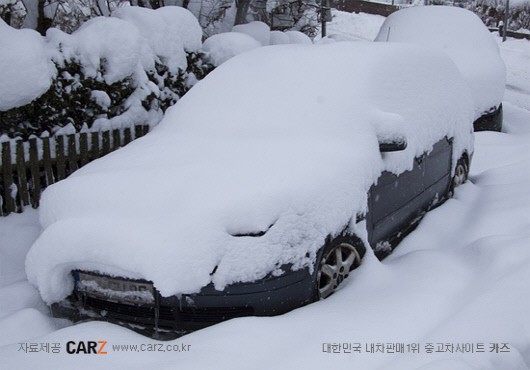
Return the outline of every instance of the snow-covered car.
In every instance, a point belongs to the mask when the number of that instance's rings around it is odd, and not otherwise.
[[[475,131],[488,130],[500,131],[502,127],[503,116],[502,105],[506,81],[506,67],[500,55],[499,47],[493,36],[478,16],[470,11],[458,7],[446,6],[422,6],[403,9],[391,14],[382,25],[375,41],[402,42],[415,44],[430,48],[435,48],[444,52],[451,58],[458,68],[471,90],[475,109],[474,126]]]
[[[193,329],[238,316],[279,314],[331,295],[359,264],[370,246],[381,259],[417,224],[426,211],[442,203],[466,179],[473,150],[473,105],[466,85],[454,64],[442,53],[411,45],[342,42],[317,46],[287,45],[264,47],[234,57],[216,69],[167,112],[162,122],[150,134],[84,167],[65,180],[48,188],[43,194],[40,212],[43,232],[29,251],[26,262],[27,278],[37,286],[44,301],[50,305],[54,315],[75,319],[97,318],[125,324],[151,334]]]

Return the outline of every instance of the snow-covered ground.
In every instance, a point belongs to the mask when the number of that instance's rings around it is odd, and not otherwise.
[[[406,238],[391,256],[380,263],[368,252],[363,264],[344,284],[342,289],[328,299],[277,317],[235,319],[188,335],[171,342],[158,342],[112,324],[93,322],[71,325],[66,321],[50,318],[36,290],[25,280],[24,256],[39,232],[37,211],[27,209],[23,214],[0,218],[0,367],[7,369],[107,368],[112,369],[258,369],[329,368],[340,366],[357,369],[427,370],[500,369],[520,370],[530,368],[530,219],[530,41],[510,40],[499,45],[508,70],[507,90],[504,101],[505,125],[502,133],[480,132],[476,134],[476,148],[469,182],[457,190],[455,197],[427,215],[416,231]],[[106,341],[106,355],[66,354],[68,341]],[[349,38],[373,39],[368,30],[359,31],[349,24]],[[377,21],[370,16],[356,15],[369,25]]]
[[[378,33],[381,26],[385,19],[385,17],[377,15],[370,15],[363,13],[356,14],[332,10],[332,14],[333,18],[331,22],[327,24],[327,37],[336,40],[365,40],[370,41],[374,40]],[[320,38],[320,30],[315,40],[318,41]]]

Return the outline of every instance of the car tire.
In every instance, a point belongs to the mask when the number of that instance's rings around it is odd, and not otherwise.
[[[467,181],[469,173],[469,164],[467,158],[463,155],[457,162],[455,169],[454,174],[451,181],[449,193],[450,197],[454,196],[454,192],[457,187],[463,184]]]
[[[327,298],[335,292],[344,280],[349,276],[350,272],[359,266],[366,250],[361,240],[355,236],[340,236],[327,242],[318,255],[318,262],[315,277],[315,300],[321,300]]]

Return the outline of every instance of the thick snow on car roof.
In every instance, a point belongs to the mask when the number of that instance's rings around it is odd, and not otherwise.
[[[385,168],[398,173],[410,168],[414,156],[428,150],[444,136],[455,137],[455,151],[472,150],[472,110],[470,97],[454,64],[441,53],[407,45],[344,42],[318,46],[288,45],[264,47],[240,55],[223,64],[198,84],[167,113],[163,121],[148,135],[111,154],[84,167],[67,179],[52,186],[44,192],[41,207],[41,221],[45,229],[28,254],[26,265],[29,280],[38,286],[43,297],[48,303],[63,299],[73,289],[69,271],[77,268],[152,280],[163,296],[195,292],[212,281],[218,289],[236,281],[252,281],[272,272],[278,275],[281,264],[292,263],[295,269],[312,265],[316,252],[327,236],[337,234],[354,221],[357,213],[365,211],[367,190]],[[378,149],[378,138],[390,137],[395,133],[407,136],[407,150],[382,156]],[[260,231],[268,231],[260,237],[234,235]]]
[[[445,6],[423,6],[403,9],[390,15],[383,24],[375,40],[379,41],[402,42],[412,43],[443,51],[453,60],[471,89],[475,107],[475,119],[501,103],[504,93],[506,77],[506,69],[497,44],[491,33],[476,14],[462,8]]]

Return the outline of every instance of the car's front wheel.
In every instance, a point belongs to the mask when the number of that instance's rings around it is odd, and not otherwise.
[[[459,186],[463,184],[467,181],[469,172],[469,166],[467,158],[463,155],[458,161],[456,165],[454,175],[451,182],[450,191],[450,196],[453,196],[455,189]]]
[[[344,280],[349,276],[350,272],[356,268],[361,264],[361,260],[365,250],[363,243],[357,237],[340,237],[331,241],[325,246],[320,258],[316,275],[316,299],[325,299],[335,292]]]

